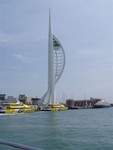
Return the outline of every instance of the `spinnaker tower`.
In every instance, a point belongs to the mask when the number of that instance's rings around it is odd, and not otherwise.
[[[46,101],[48,104],[50,106],[55,107],[53,106],[57,107],[57,104],[55,102],[55,93],[54,95],[55,87],[56,83],[57,83],[61,76],[63,72],[65,65],[65,55],[64,50],[62,45],[56,37],[52,32],[51,25],[51,13],[49,9],[49,24],[48,41],[48,89],[46,93],[44,95],[41,100],[42,100],[42,102]],[[59,104],[58,107],[60,106]]]

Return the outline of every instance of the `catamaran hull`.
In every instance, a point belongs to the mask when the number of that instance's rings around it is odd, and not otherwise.
[[[41,111],[65,111],[69,108],[64,106],[65,105],[59,104],[52,104],[54,105],[49,105],[41,109]]]

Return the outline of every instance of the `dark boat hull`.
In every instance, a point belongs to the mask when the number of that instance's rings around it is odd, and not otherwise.
[[[111,106],[101,105],[95,105],[92,107],[97,108],[109,108]]]

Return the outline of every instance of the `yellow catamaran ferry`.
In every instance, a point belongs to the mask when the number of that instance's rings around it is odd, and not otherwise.
[[[68,107],[66,107],[62,104],[57,103],[55,104],[48,104],[44,106],[41,110],[42,111],[64,111],[68,109]]]
[[[0,113],[5,114],[18,113],[25,113],[34,112],[35,111],[33,107],[32,109],[32,107],[25,104],[21,103],[17,100],[17,102],[15,103],[3,103],[0,107]]]

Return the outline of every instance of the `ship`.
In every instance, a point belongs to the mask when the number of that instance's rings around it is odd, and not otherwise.
[[[27,105],[23,103],[19,103],[21,102],[17,100],[17,102],[15,103],[2,103],[2,105],[0,107],[0,113],[5,114],[19,113],[26,113],[33,112],[36,110],[30,106]]]
[[[42,109],[41,107],[41,111],[64,111],[68,109],[68,107],[66,107],[62,104],[56,103],[57,104],[53,104],[45,105]]]
[[[95,108],[107,108],[111,107],[111,105],[103,100],[101,100],[99,101],[92,106]]]

